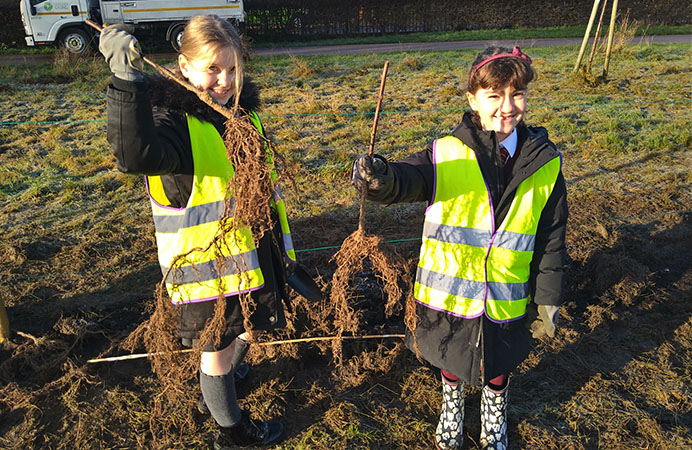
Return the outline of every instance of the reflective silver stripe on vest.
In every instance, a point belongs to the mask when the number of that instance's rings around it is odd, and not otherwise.
[[[278,202],[284,199],[280,186],[277,183],[273,192],[273,198],[275,202]]]
[[[421,284],[434,289],[446,292],[452,295],[463,297],[475,300],[483,300],[485,297],[485,283],[481,282],[463,279],[432,271],[418,267],[416,280]],[[488,298],[492,300],[520,300],[528,296],[528,282],[524,283],[510,283],[488,282]]]
[[[295,249],[294,248],[292,238],[290,233],[288,234],[283,234],[282,237],[285,252],[288,252]]]
[[[424,224],[423,237],[433,239],[443,242],[455,244],[461,244],[478,247],[485,248],[489,247],[491,232],[484,230],[425,222]],[[518,251],[533,251],[535,242],[535,236],[531,235],[503,230],[498,230],[495,238],[493,242],[493,246]]]
[[[477,300],[483,300],[485,297],[485,283],[449,276],[442,273],[428,270],[419,266],[417,270],[416,281],[422,285],[446,292],[455,295]]]
[[[252,250],[238,255],[225,257],[223,267],[219,267],[218,259],[193,265],[189,265],[172,269],[166,283],[184,284],[200,282],[212,280],[246,271],[251,271],[259,268],[259,259],[256,250]],[[168,268],[162,267],[162,272],[165,274]]]
[[[528,297],[529,282],[519,283],[510,283],[488,282],[488,300],[499,300],[512,301],[524,299],[524,298]]]
[[[533,251],[535,246],[535,235],[520,233],[504,230],[498,230],[494,241],[493,242],[493,246],[517,251]]]
[[[218,221],[223,215],[225,204],[224,200],[214,202],[190,207],[185,210],[184,214],[180,215],[154,215],[155,228],[158,233],[176,233],[182,228],[186,228],[206,223]]]
[[[438,224],[426,221],[424,224],[423,235],[425,238],[434,239],[443,242],[458,244],[463,244],[471,246],[486,248],[489,246],[491,235],[489,231],[463,227],[457,227],[449,225]]]

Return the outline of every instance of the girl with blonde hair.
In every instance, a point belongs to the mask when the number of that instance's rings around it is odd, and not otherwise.
[[[161,76],[144,76],[136,38],[119,25],[105,27],[100,36],[100,49],[110,66],[113,76],[107,93],[108,137],[119,168],[124,173],[145,175],[154,217],[160,265],[164,274],[176,256],[191,248],[206,248],[211,237],[218,235],[218,223],[233,172],[223,140],[225,118],[201,101],[196,94]],[[201,354],[199,377],[203,401],[199,405],[209,411],[220,427],[213,448],[221,450],[250,445],[265,445],[278,442],[284,428],[278,420],[257,421],[238,406],[234,375],[241,368],[248,346],[239,295],[249,291],[255,306],[251,318],[253,330],[269,330],[286,325],[282,302],[289,300],[285,289],[287,264],[295,261],[283,200],[273,199],[271,230],[255,239],[249,227],[243,240],[226,235],[229,262],[218,266],[216,257],[188,262],[175,273],[181,276],[172,284],[166,283],[178,320],[178,333],[186,346],[195,346],[208,319],[213,316],[217,298],[222,294],[226,300],[226,326],[219,345],[206,343]],[[206,92],[216,103],[229,107],[239,106],[259,131],[264,133],[257,112],[260,102],[257,86],[244,75],[242,45],[237,32],[230,23],[215,16],[198,16],[191,19],[186,27],[178,60],[179,75],[200,90]]]

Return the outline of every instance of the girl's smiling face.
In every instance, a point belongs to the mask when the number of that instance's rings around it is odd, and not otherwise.
[[[215,102],[221,105],[225,105],[235,93],[234,82],[236,75],[236,55],[232,48],[217,48],[206,46],[203,52],[204,57],[197,59],[189,59],[180,53],[179,58],[179,66],[182,73],[189,81],[193,85],[198,88],[207,92]]]
[[[467,98],[472,109],[478,114],[483,129],[487,131],[496,131],[498,143],[510,135],[518,123],[522,120],[527,108],[526,99],[527,89],[517,89],[510,85],[508,85],[498,89],[488,88],[480,88],[473,94],[467,92]]]

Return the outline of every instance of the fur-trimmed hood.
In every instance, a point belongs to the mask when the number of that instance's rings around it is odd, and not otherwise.
[[[166,109],[172,112],[187,113],[203,121],[214,122],[223,119],[221,115],[199,99],[195,93],[188,90],[179,84],[161,75],[155,75],[148,77],[150,98],[152,107]],[[246,77],[244,81],[239,104],[244,109],[248,111],[258,111],[261,105],[258,88],[251,78]],[[233,96],[226,105],[232,105],[234,101]]]

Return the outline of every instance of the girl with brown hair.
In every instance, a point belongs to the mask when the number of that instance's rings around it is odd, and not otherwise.
[[[416,341],[407,331],[407,345],[431,364],[441,370],[443,396],[441,413],[435,434],[435,445],[442,450],[461,449],[463,440],[464,384],[481,385],[481,448],[503,450],[507,449],[507,413],[509,373],[529,355],[532,337],[553,336],[563,292],[565,269],[565,231],[568,213],[565,182],[561,170],[561,156],[544,128],[527,126],[524,122],[528,84],[536,77],[530,58],[517,47],[513,49],[490,47],[478,55],[469,71],[467,98],[471,108],[451,135],[436,140],[425,150],[393,164],[380,157],[361,156],[353,163],[352,182],[359,190],[367,188],[367,199],[382,203],[427,201],[420,255],[414,287],[417,309]]]

